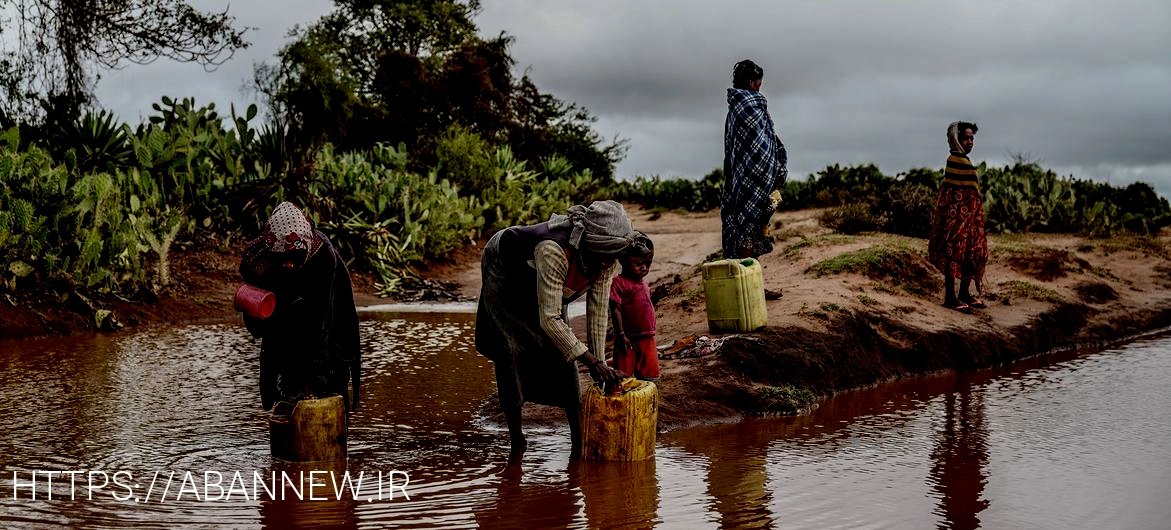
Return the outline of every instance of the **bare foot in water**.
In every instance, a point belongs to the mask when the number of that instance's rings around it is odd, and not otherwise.
[[[521,456],[527,449],[527,442],[523,435],[518,437],[516,436],[511,437],[510,442],[511,447],[510,450],[510,459]]]

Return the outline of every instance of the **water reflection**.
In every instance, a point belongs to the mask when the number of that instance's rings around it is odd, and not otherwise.
[[[773,517],[769,507],[773,495],[767,486],[768,476],[766,469],[768,446],[780,433],[775,429],[759,429],[719,429],[720,435],[717,439],[707,435],[680,437],[681,446],[690,453],[706,456],[706,475],[707,493],[711,498],[711,506],[717,512],[719,528],[769,528],[773,526]]]
[[[957,378],[955,390],[944,395],[944,419],[942,429],[935,437],[935,447],[931,454],[933,462],[929,479],[934,489],[940,496],[940,505],[936,512],[942,517],[938,528],[962,530],[972,530],[980,527],[979,513],[989,506],[989,501],[981,497],[988,479],[985,467],[988,462],[988,433],[986,428],[984,394],[983,390],[974,390],[969,382]]]
[[[772,528],[789,521],[826,528],[867,526],[867,521],[882,520],[906,527],[978,528],[977,513],[988,505],[980,498],[986,479],[983,468],[989,458],[982,392],[973,388],[992,375],[962,376],[946,374],[840,394],[807,416],[747,420],[669,433],[661,441],[704,459],[706,491],[719,528]],[[925,480],[935,490],[932,495],[893,485]],[[938,500],[935,521],[923,517],[931,507],[925,504],[923,513],[914,508],[930,497]],[[870,501],[862,507],[856,503],[864,498]]]
[[[348,491],[343,489],[339,498],[335,487],[342,482],[336,477],[345,477],[347,463],[343,460],[335,462],[302,463],[276,462],[265,477],[271,477],[273,470],[281,478],[279,484],[270,492],[274,495],[269,496],[267,491],[263,492],[259,500],[259,512],[262,529],[281,529],[304,527],[357,528],[358,519],[355,510],[358,503]],[[291,481],[282,480],[284,476],[292,477]]]
[[[659,487],[654,459],[635,462],[608,462],[586,461],[570,463],[570,476],[576,478],[582,486],[586,518],[592,527],[603,528],[627,528],[634,529],[651,528],[662,519],[658,518],[659,498]]]
[[[513,460],[498,474],[493,498],[491,502],[476,509],[475,520],[480,528],[571,528],[579,512],[579,483],[576,476],[572,475],[551,482],[531,481],[526,483],[524,466],[520,460]]]
[[[710,511],[717,515],[715,522],[719,528],[774,528],[789,520],[819,527],[858,527],[865,519],[850,519],[864,514],[851,507],[840,524],[832,519],[835,503],[851,503],[875,487],[865,479],[872,478],[874,455],[859,454],[858,438],[872,439],[905,429],[929,403],[917,388],[897,384],[865,391],[846,393],[826,403],[812,414],[792,417],[748,419],[733,423],[672,432],[662,438],[662,442],[703,459],[703,474]],[[851,469],[851,477],[863,479],[845,483],[838,481],[839,467]],[[820,478],[814,485],[800,479],[811,473]]]
[[[495,476],[492,499],[475,510],[476,525],[483,528],[575,528],[579,527],[636,529],[653,528],[664,520],[658,515],[660,488],[654,459],[636,462],[567,461],[531,455],[524,458],[512,458]]]

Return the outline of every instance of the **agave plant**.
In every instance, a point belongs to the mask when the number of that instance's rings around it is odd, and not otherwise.
[[[498,175],[502,176],[509,173],[520,173],[526,170],[526,162],[516,158],[511,147],[507,145],[502,145],[497,147],[494,153],[494,162]]]
[[[543,178],[547,180],[558,180],[566,178],[570,176],[573,170],[572,163],[565,157],[558,155],[545,158],[541,160],[541,170]]]
[[[77,121],[63,127],[60,134],[64,147],[74,151],[78,170],[83,173],[98,171],[112,171],[129,166],[135,162],[135,154],[130,139],[132,133],[128,125],[116,123],[113,114],[103,110],[96,113],[88,112]]]

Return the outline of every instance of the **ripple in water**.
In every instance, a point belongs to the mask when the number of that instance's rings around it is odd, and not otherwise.
[[[127,334],[0,344],[0,388],[7,407],[0,412],[0,460],[0,527],[72,526],[93,528],[206,526],[286,528],[292,526],[370,527],[695,528],[926,528],[1037,528],[1158,527],[1171,518],[1171,450],[1165,426],[1171,424],[1171,395],[1163,389],[1171,370],[1171,340],[1139,342],[1126,348],[1049,362],[1034,361],[1006,370],[924,378],[841,395],[807,416],[752,420],[661,434],[655,461],[638,463],[569,462],[566,428],[529,428],[530,449],[519,466],[506,463],[507,434],[473,421],[475,411],[494,390],[491,365],[472,348],[473,315],[363,313],[361,322],[365,360],[363,405],[351,418],[349,462],[334,471],[367,474],[356,500],[331,501],[242,499],[197,503],[190,495],[179,501],[136,503],[100,498],[82,501],[11,499],[13,470],[127,470],[146,481],[154,470],[259,474],[317,469],[270,459],[266,418],[259,406],[256,377],[259,344],[236,324],[149,329]],[[379,493],[371,477],[394,470],[409,472],[411,498],[365,502]],[[54,482],[54,496],[68,496],[68,483]]]

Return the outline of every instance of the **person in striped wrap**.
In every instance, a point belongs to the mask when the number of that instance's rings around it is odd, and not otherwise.
[[[985,216],[976,169],[967,155],[971,152],[978,128],[975,123],[957,121],[949,125],[947,135],[950,151],[933,216],[928,249],[928,259],[945,277],[945,292],[944,307],[967,313],[974,308],[983,309],[986,305],[970,293],[971,283],[975,283],[978,292],[983,292],[983,277],[989,254],[985,228]],[[956,277],[960,278],[960,288],[957,295],[955,284]]]
[[[724,258],[732,259],[758,257],[773,251],[773,241],[767,234],[768,223],[777,206],[774,191],[783,186],[787,176],[787,152],[775,130],[773,121],[767,110],[766,99],[759,91],[763,80],[763,69],[750,60],[744,60],[734,65],[733,86],[727,89],[728,112],[725,125],[724,183],[721,198],[722,244]]]

